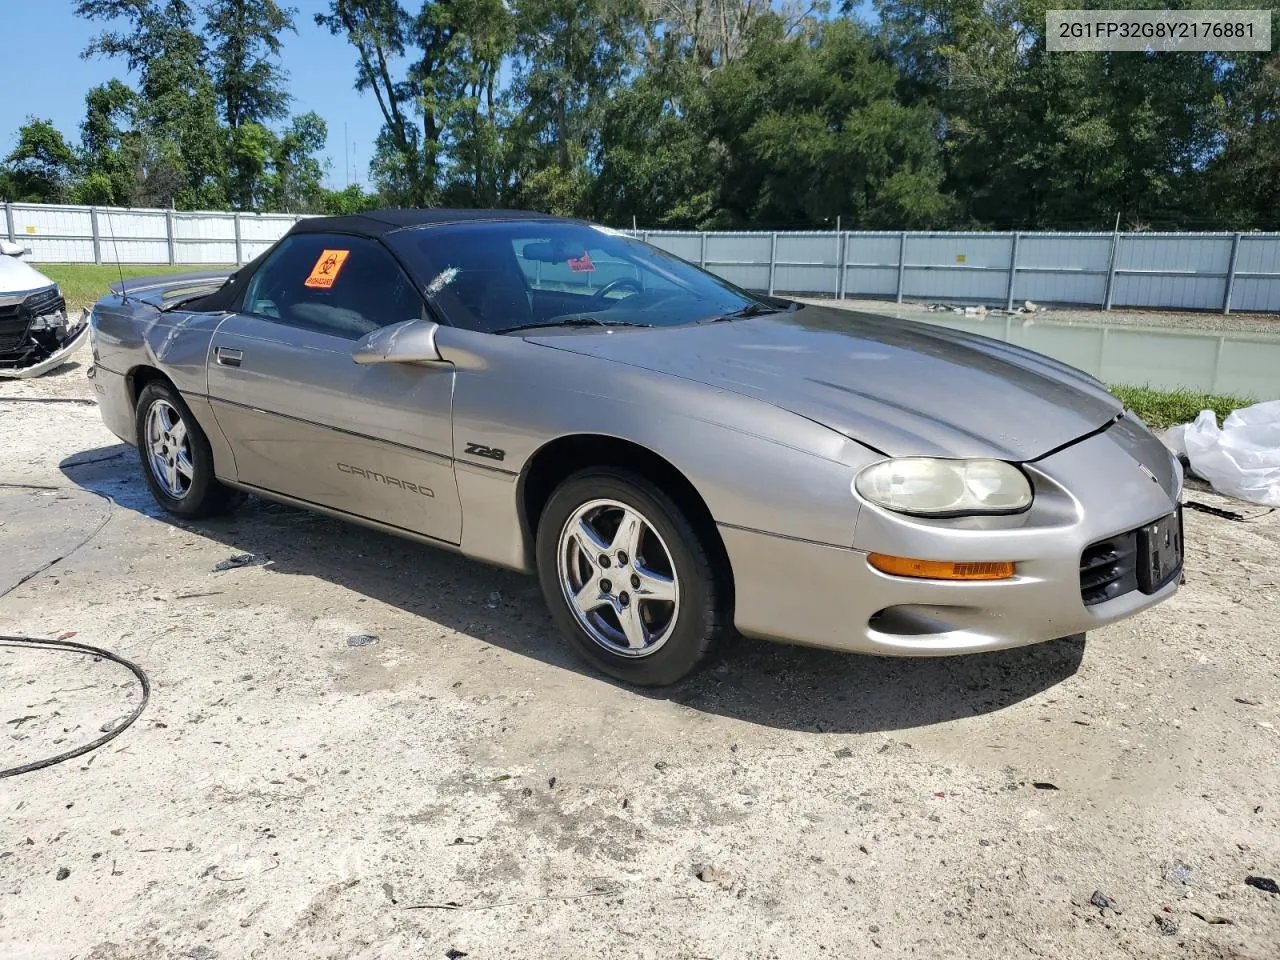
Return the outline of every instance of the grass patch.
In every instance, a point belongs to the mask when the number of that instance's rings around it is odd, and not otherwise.
[[[206,269],[223,269],[217,265],[166,265],[126,264],[118,268],[115,264],[73,264],[31,263],[33,267],[46,275],[60,286],[70,312],[74,313],[92,304],[109,292],[109,284],[118,282],[122,270],[126,281],[133,278],[188,272]]]
[[[1203,393],[1185,389],[1163,390],[1147,387],[1114,385],[1109,387],[1111,392],[1153,429],[1162,430],[1179,423],[1190,422],[1204,409],[1212,409],[1220,420],[1233,410],[1251,405],[1255,401],[1229,396]]]

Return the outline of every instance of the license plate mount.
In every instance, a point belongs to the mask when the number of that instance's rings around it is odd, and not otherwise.
[[[1138,530],[1138,586],[1145,595],[1157,592],[1181,574],[1183,563],[1183,535],[1182,510],[1180,504],[1176,512]]]

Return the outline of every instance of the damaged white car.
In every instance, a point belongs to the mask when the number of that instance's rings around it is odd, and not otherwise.
[[[88,329],[85,312],[73,321],[69,320],[64,299],[57,284],[19,258],[28,251],[15,243],[0,239],[0,378],[28,378],[42,375],[65,362],[83,343]]]

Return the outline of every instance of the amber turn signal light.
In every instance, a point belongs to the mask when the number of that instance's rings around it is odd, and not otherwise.
[[[869,553],[868,561],[872,567],[884,573],[904,577],[960,581],[983,581],[1007,579],[1013,577],[1015,569],[1014,562],[955,562],[926,560],[898,557],[876,553]]]

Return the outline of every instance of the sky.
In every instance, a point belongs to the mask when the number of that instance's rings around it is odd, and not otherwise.
[[[84,61],[78,55],[102,26],[74,16],[74,0],[0,0],[0,18],[6,35],[3,64],[0,68],[0,157],[14,148],[18,129],[31,115],[51,121],[71,142],[77,142],[84,113],[84,96],[90,88],[117,76],[134,84],[121,61],[99,58]],[[288,86],[295,100],[291,108],[295,114],[313,110],[327,122],[329,135],[327,158],[330,164],[326,185],[339,189],[351,182],[365,183],[371,150],[382,120],[374,97],[354,91],[355,54],[345,40],[314,24],[314,14],[328,8],[327,0],[291,0],[287,5],[297,8],[297,33],[284,36],[282,62],[289,75]],[[344,125],[350,162],[344,164]],[[55,59],[49,52],[63,50],[65,55]]]

